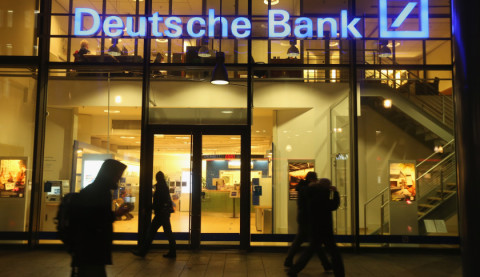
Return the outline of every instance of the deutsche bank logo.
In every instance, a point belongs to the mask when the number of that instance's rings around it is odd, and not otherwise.
[[[388,27],[388,2],[400,2],[397,0],[379,0],[379,23],[380,37],[383,38],[428,38],[429,34],[429,25],[428,0],[421,0],[411,1],[407,4],[396,18],[392,18],[392,24]],[[395,29],[399,28],[412,13],[416,7],[418,10],[418,30],[404,30],[400,31]]]

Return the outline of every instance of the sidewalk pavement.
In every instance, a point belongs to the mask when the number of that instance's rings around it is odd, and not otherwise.
[[[252,277],[270,277],[287,276],[283,263],[286,253],[281,249],[275,252],[258,250],[247,252],[235,250],[203,250],[197,251],[181,250],[177,252],[177,258],[173,260],[162,257],[165,250],[153,249],[144,259],[136,257],[127,251],[114,251],[113,256],[113,265],[107,267],[108,277],[119,276],[125,277],[130,276],[149,277],[153,276],[210,277],[222,276],[235,277],[245,276]],[[415,249],[398,250],[390,249],[386,251],[364,251],[360,254],[342,252],[347,276],[384,277],[404,277],[413,276],[431,277],[462,276],[461,267],[461,259],[459,254],[442,251],[419,251]],[[0,276],[5,277],[15,276],[56,277],[70,277],[70,257],[65,251],[57,250],[0,250]],[[333,274],[324,272],[318,258],[314,257],[307,266],[298,276],[302,277],[313,276],[333,276]]]

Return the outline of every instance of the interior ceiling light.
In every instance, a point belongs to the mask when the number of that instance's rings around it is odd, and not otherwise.
[[[384,107],[388,109],[392,107],[392,100],[390,99],[385,99],[383,102]]]
[[[289,48],[287,52],[287,56],[290,58],[295,58],[299,56],[299,49],[295,46],[296,44],[296,40],[291,40],[290,43],[291,47]]]
[[[223,110],[225,111],[221,111],[221,113],[227,114],[231,114],[234,112],[229,110]]]
[[[155,41],[160,43],[164,43],[168,42],[168,39],[155,39]]]
[[[330,47],[334,47],[338,46],[338,42],[336,41],[330,41],[329,44]]]
[[[129,136],[122,136],[119,138],[124,139],[134,139],[137,137]]]
[[[392,48],[393,46],[392,42],[389,42],[387,45],[387,47]],[[401,43],[397,41],[396,43],[395,41],[395,47],[397,47],[401,45]]]
[[[388,46],[388,40],[380,40],[379,43],[379,48],[378,57],[390,57],[392,55],[392,51],[391,50]]]
[[[211,83],[217,85],[225,85],[229,84],[228,75],[224,62],[225,62],[225,57],[224,52],[217,52],[216,55],[216,64],[214,69],[212,73]]]
[[[271,5],[277,5],[279,2],[279,0],[264,0],[264,2],[267,6],[268,5],[270,1]]]
[[[108,112],[113,113],[120,113],[120,111],[118,110],[104,110],[105,113],[110,113]]]

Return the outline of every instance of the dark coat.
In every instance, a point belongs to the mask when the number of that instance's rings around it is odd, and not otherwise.
[[[74,209],[73,216],[74,235],[72,259],[72,266],[99,265],[112,264],[111,254],[113,235],[113,228],[112,224],[115,218],[112,209],[112,195],[110,190],[115,188],[126,166],[118,161],[112,160],[107,160],[102,166],[94,182],[81,190],[73,205]]]
[[[317,183],[310,183],[308,187],[305,190],[305,194],[307,198],[308,212],[308,219],[312,229],[313,234],[318,235],[326,235],[333,236],[333,227],[332,212],[338,208],[340,203],[340,199],[338,191],[331,190],[329,186],[323,186]]]
[[[173,204],[170,196],[169,189],[165,181],[163,180],[156,184],[156,189],[153,196],[153,209],[155,213],[155,215],[169,215],[172,211],[173,213]]]

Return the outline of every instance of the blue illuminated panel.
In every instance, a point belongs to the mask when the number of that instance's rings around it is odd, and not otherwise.
[[[388,2],[395,2],[391,0],[379,0],[379,22],[380,38],[429,38],[429,21],[428,0],[422,0],[412,1],[407,4],[403,9],[401,13],[396,17],[390,27],[388,25]],[[388,29],[396,29],[400,27],[411,14],[415,7],[418,7],[419,11],[419,30],[407,30],[403,31],[393,30]]]

